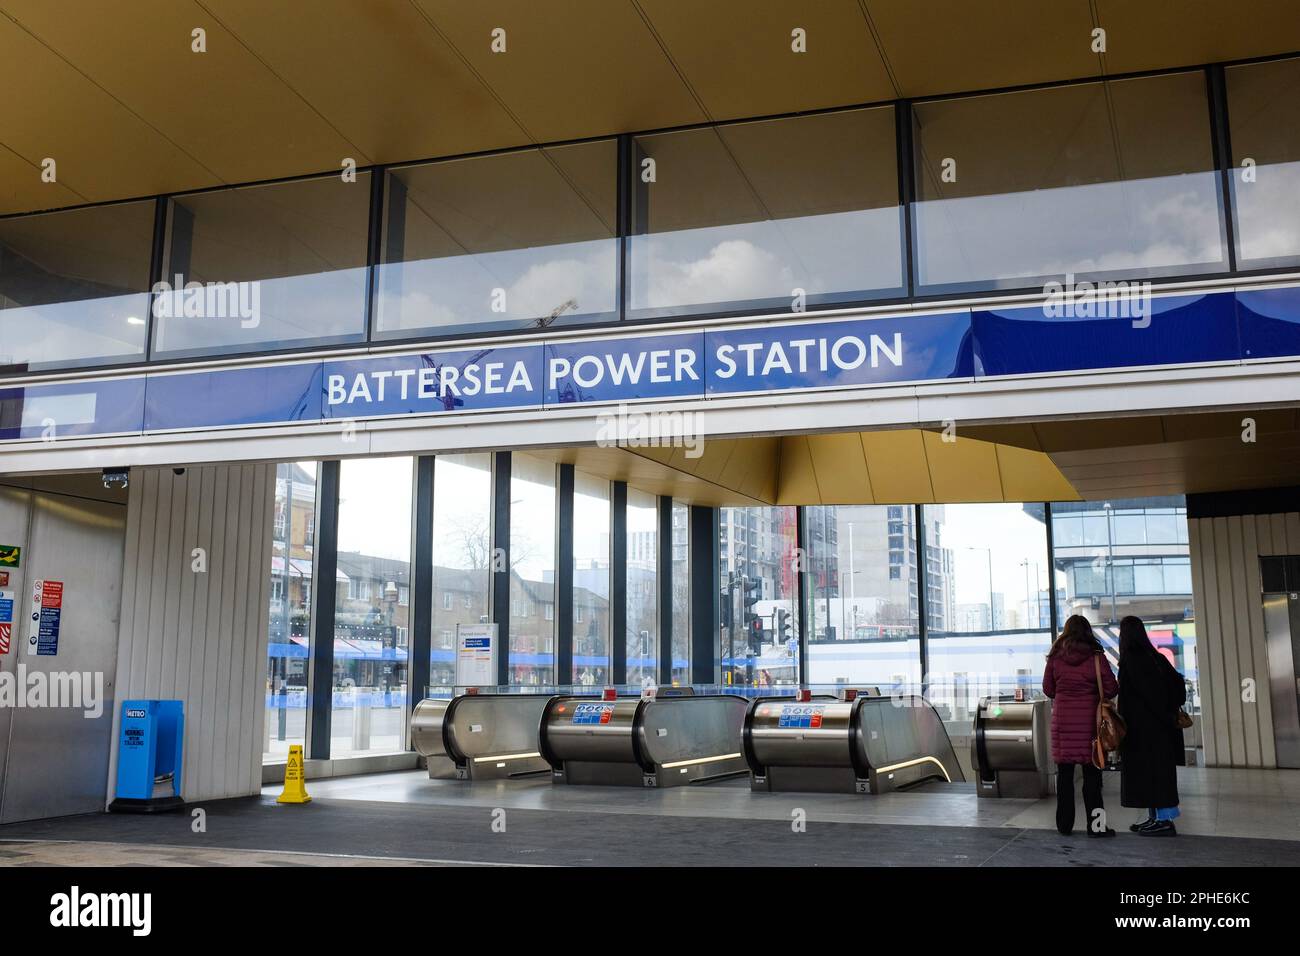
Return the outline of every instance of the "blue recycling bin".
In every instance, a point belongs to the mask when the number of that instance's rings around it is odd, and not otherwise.
[[[184,712],[182,700],[130,700],[123,702],[120,726],[115,799],[110,803],[109,810],[115,812],[158,812],[181,807]]]

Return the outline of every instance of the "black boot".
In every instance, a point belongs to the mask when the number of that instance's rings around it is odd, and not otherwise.
[[[1163,837],[1171,837],[1177,835],[1176,827],[1172,821],[1167,820],[1163,821],[1155,821],[1151,825],[1145,826],[1138,830],[1138,834],[1142,836]]]

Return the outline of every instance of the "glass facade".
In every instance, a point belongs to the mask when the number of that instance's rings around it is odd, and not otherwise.
[[[799,615],[797,510],[792,507],[721,508],[719,549],[722,616],[719,655],[723,684],[765,687],[796,684],[799,676]]]
[[[156,203],[148,201],[82,208],[48,214],[0,219],[0,373],[138,361],[144,358],[149,314],[150,252]]]
[[[800,653],[807,652],[806,685],[822,693],[838,687],[877,688],[884,694],[925,694],[958,737],[967,733],[977,700],[991,694],[1039,694],[1045,655],[1068,615],[1084,615],[1115,662],[1120,618],[1140,616],[1155,644],[1187,678],[1190,713],[1200,712],[1199,677],[1185,501],[1178,496],[1091,502],[808,506],[792,506],[718,508],[719,621],[711,643],[718,675],[692,673],[690,505],[670,501],[671,539],[660,541],[660,498],[629,487],[624,515],[614,513],[611,481],[573,471],[572,586],[557,592],[561,472],[553,459],[513,452],[510,471],[509,684],[525,688],[598,687],[612,681],[612,642],[623,640],[627,657],[626,686],[657,684],[660,614],[672,612],[672,682],[754,689],[794,687],[800,683]],[[445,694],[453,690],[455,627],[492,619],[494,461],[490,453],[434,456],[430,594],[413,594],[414,459],[373,457],[340,463],[336,581],[318,599],[335,601],[331,665],[331,757],[403,751],[411,694]],[[290,743],[307,742],[317,515],[317,464],[306,462],[277,465],[263,758],[282,761]],[[407,690],[414,607],[429,600],[429,686]],[[612,542],[618,521],[624,521],[627,580],[625,633],[611,632]],[[671,609],[659,607],[660,559],[670,547]],[[556,655],[561,636],[572,642],[572,673],[557,675]],[[570,626],[567,636],[555,631],[567,600]]]
[[[659,536],[658,501],[656,496],[629,487],[627,497],[626,562],[627,567],[626,668],[626,683],[635,686],[652,686],[657,683],[659,635]]]
[[[488,623],[491,619],[492,519],[493,479],[491,454],[439,455],[434,460],[433,543],[430,667],[430,686],[449,688],[455,681],[455,638],[458,625]]]
[[[334,757],[406,750],[407,716],[408,649],[411,621],[411,569],[413,458],[370,458],[344,461],[340,467],[337,568],[335,587],[334,655],[330,755]]]
[[[945,719],[964,727],[970,724],[980,696],[1022,690],[1030,696],[1040,691],[1046,655],[1056,634],[1051,622],[1047,535],[1040,505],[1036,510],[1019,504],[1001,503],[923,506],[927,570],[937,564],[945,569],[937,601],[926,602],[930,697]]]
[[[1238,270],[1287,269],[1300,264],[1295,87],[1300,57],[917,101],[909,105],[909,135],[898,139],[899,108],[891,104],[703,126],[361,170],[351,182],[336,174],[0,219],[0,374],[499,333],[660,317],[811,311],[864,303],[981,291],[1034,291],[1061,279],[1099,281],[1220,276],[1228,269],[1227,221],[1232,216]],[[1216,166],[1209,77],[1223,69],[1231,189]],[[906,179],[915,199],[905,210],[900,197]]]
[[[914,506],[827,506],[806,508],[810,577],[808,655],[808,681],[813,685],[877,686],[885,693],[916,687],[920,684],[919,571]],[[928,576],[927,582],[934,588],[936,579]]]
[[[263,761],[285,760],[291,744],[305,745],[311,638],[313,565],[315,555],[317,507],[317,463],[309,461],[277,464],[276,471],[275,504],[272,533],[270,598],[268,613],[268,645],[266,702],[263,743]]]
[[[1225,74],[1233,169],[1231,177],[1238,265],[1245,269],[1295,266],[1300,263],[1300,101],[1295,92],[1300,86],[1300,57],[1226,68]]]
[[[917,287],[932,292],[1031,287],[1062,276],[1116,279],[1211,273],[1227,269],[1220,181],[1214,167],[1205,73],[1199,71],[917,103],[914,108],[917,203],[914,209]]]
[[[377,329],[380,338],[405,337],[420,333],[510,330],[613,319],[615,313],[617,156],[616,141],[606,140],[401,167],[388,172],[386,221],[379,278]]]
[[[1072,613],[1088,618],[1113,659],[1118,655],[1118,622],[1127,615],[1141,617],[1154,644],[1187,679],[1189,713],[1199,712],[1199,670],[1185,500],[1180,495],[1155,498],[1059,503],[1052,505],[1053,562],[1059,584],[1058,626]]]
[[[370,173],[360,173],[354,183],[336,176],[180,196],[170,200],[167,230],[167,257],[162,279],[171,287],[155,299],[153,354],[173,358],[358,342],[365,339],[367,241],[370,197]]]
[[[758,309],[789,311],[900,294],[904,286],[893,107],[882,107],[768,121],[735,124],[635,137],[631,174],[634,218],[629,254],[630,312],[641,316]]]
[[[610,680],[610,543],[611,517],[610,482],[577,471],[575,475],[573,525],[573,579],[572,614],[573,682],[585,686],[601,686]]]
[[[510,575],[509,676],[511,685],[549,685],[555,683],[555,653],[557,486],[556,466],[553,462],[523,454],[513,454],[512,459],[510,517]]]

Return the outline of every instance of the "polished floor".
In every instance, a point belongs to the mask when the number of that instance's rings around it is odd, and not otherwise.
[[[565,866],[730,865],[1151,866],[1300,865],[1300,772],[1187,769],[1180,771],[1184,814],[1177,839],[1148,839],[1126,832],[1136,813],[1118,808],[1115,779],[1107,777],[1107,799],[1118,836],[1105,840],[1055,833],[1053,800],[978,799],[971,785],[927,785],[915,791],[878,796],[752,793],[744,780],[662,790],[552,785],[546,777],[500,782],[431,781],[419,770],[310,781],[311,804],[277,806],[278,787],[267,787],[261,796],[205,804],[206,828],[195,834],[189,812],[157,816],[91,815],[0,827],[0,865],[252,865],[256,866],[461,865]]]
[[[809,821],[959,827],[1004,827],[1055,830],[1055,799],[978,799],[973,784],[932,784],[913,791],[869,797],[847,794],[753,794],[744,779],[657,791],[617,787],[553,786],[545,776],[505,782],[470,783],[430,780],[420,770],[313,781],[310,792],[320,798],[434,805],[462,805],[595,813],[626,813],[789,821],[796,808],[804,810]],[[1178,770],[1182,815],[1177,824],[1181,834],[1300,841],[1300,771],[1208,769],[1196,766]],[[1118,774],[1104,775],[1104,795],[1114,828],[1123,829],[1145,814],[1119,807]],[[278,795],[279,787],[266,787],[263,794]],[[1075,800],[1082,824],[1082,798]]]

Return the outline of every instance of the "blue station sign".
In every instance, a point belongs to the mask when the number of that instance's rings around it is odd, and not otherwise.
[[[131,372],[110,378],[0,387],[0,440],[55,440],[66,437],[187,431],[235,427],[554,408],[564,406],[881,387],[1077,371],[1099,371],[1300,356],[1300,288],[1281,288],[1149,297],[1141,310],[1112,317],[1037,306],[882,314],[850,318],[807,316],[704,329],[655,331],[641,335],[571,337],[308,360],[289,357],[280,362],[243,367]]]

